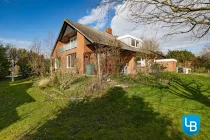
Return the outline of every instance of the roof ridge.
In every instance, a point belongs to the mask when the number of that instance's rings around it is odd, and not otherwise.
[[[96,29],[96,28],[85,25],[78,22],[73,21],[71,20],[65,19],[65,21],[70,22],[74,22],[72,23],[78,24],[85,27],[89,28],[102,33],[105,33],[111,37],[115,37],[114,36],[110,34],[105,31],[103,31]]]

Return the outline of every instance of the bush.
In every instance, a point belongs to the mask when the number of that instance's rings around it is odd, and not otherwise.
[[[195,69],[195,72],[198,73],[207,73],[207,69],[204,67],[200,68]]]
[[[51,84],[56,86],[61,90],[65,90],[70,88],[71,87],[71,83],[78,77],[77,74],[76,74],[72,72],[65,73],[63,72],[57,72],[56,74],[55,72],[53,79],[52,78],[52,82]]]
[[[44,78],[40,80],[38,85],[40,89],[41,88],[45,88],[48,87],[50,83],[50,79],[48,78]]]

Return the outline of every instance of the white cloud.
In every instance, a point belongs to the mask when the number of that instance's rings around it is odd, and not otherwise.
[[[157,40],[160,44],[163,52],[167,52],[169,50],[181,49],[196,50],[194,53],[199,53],[198,50],[200,49],[193,49],[193,47],[196,48],[204,46],[205,44],[209,44],[210,42],[208,37],[205,37],[199,40],[194,41],[191,37],[190,33],[186,34],[181,34],[168,38],[167,38],[163,35],[165,35],[171,32],[171,28],[167,27],[162,28],[163,25],[158,25],[160,24],[154,25],[147,25],[140,23],[136,24],[138,23],[131,22],[127,19],[129,19],[129,11],[125,4],[119,4],[113,8],[116,16],[112,19],[110,24],[114,35],[121,36],[126,34],[130,34],[137,37],[152,38]],[[105,27],[107,23],[107,18],[110,8],[114,5],[109,5],[107,4],[102,7],[98,6],[95,8],[89,11],[87,11],[87,15],[78,20],[79,23],[92,26],[97,29],[101,29]],[[102,0],[103,3],[107,0]],[[182,29],[183,30],[187,28]]]
[[[112,20],[111,23],[111,27],[113,30],[113,34],[119,36],[127,34],[130,34],[134,36],[139,37],[154,38],[160,42],[163,52],[167,52],[170,48],[170,50],[179,49],[188,49],[192,47],[204,44],[210,43],[210,42],[207,36],[199,40],[195,41],[191,38],[190,39],[190,34],[182,34],[174,36],[171,38],[165,38],[164,35],[165,35],[171,31],[171,29],[167,27],[161,28],[161,26],[159,25],[149,25],[139,24],[131,22],[128,21],[129,10],[124,7],[124,5],[119,5],[115,7],[115,11],[116,15]]]
[[[92,24],[94,28],[99,29],[104,28],[107,22],[106,18],[109,11],[109,6],[111,6],[107,4],[107,5],[102,6],[98,6],[90,11],[90,13],[88,10],[87,14],[88,12],[89,14],[85,16],[78,20],[79,23],[87,25],[91,25]],[[102,0],[103,3],[106,0]]]
[[[9,39],[0,37],[0,43],[7,44],[11,44],[17,47],[23,48],[27,48],[27,47],[31,46],[32,42],[28,41],[25,41],[13,39]]]

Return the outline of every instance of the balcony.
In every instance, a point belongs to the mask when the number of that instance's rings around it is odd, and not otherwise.
[[[59,48],[59,53],[61,53],[72,49],[77,48],[77,38],[75,37],[73,38],[71,38],[69,42],[69,43],[66,44]]]

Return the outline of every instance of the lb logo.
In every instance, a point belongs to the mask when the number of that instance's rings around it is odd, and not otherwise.
[[[182,129],[184,133],[190,136],[193,136],[197,134],[200,130],[200,116],[194,115],[186,115],[182,117]]]

